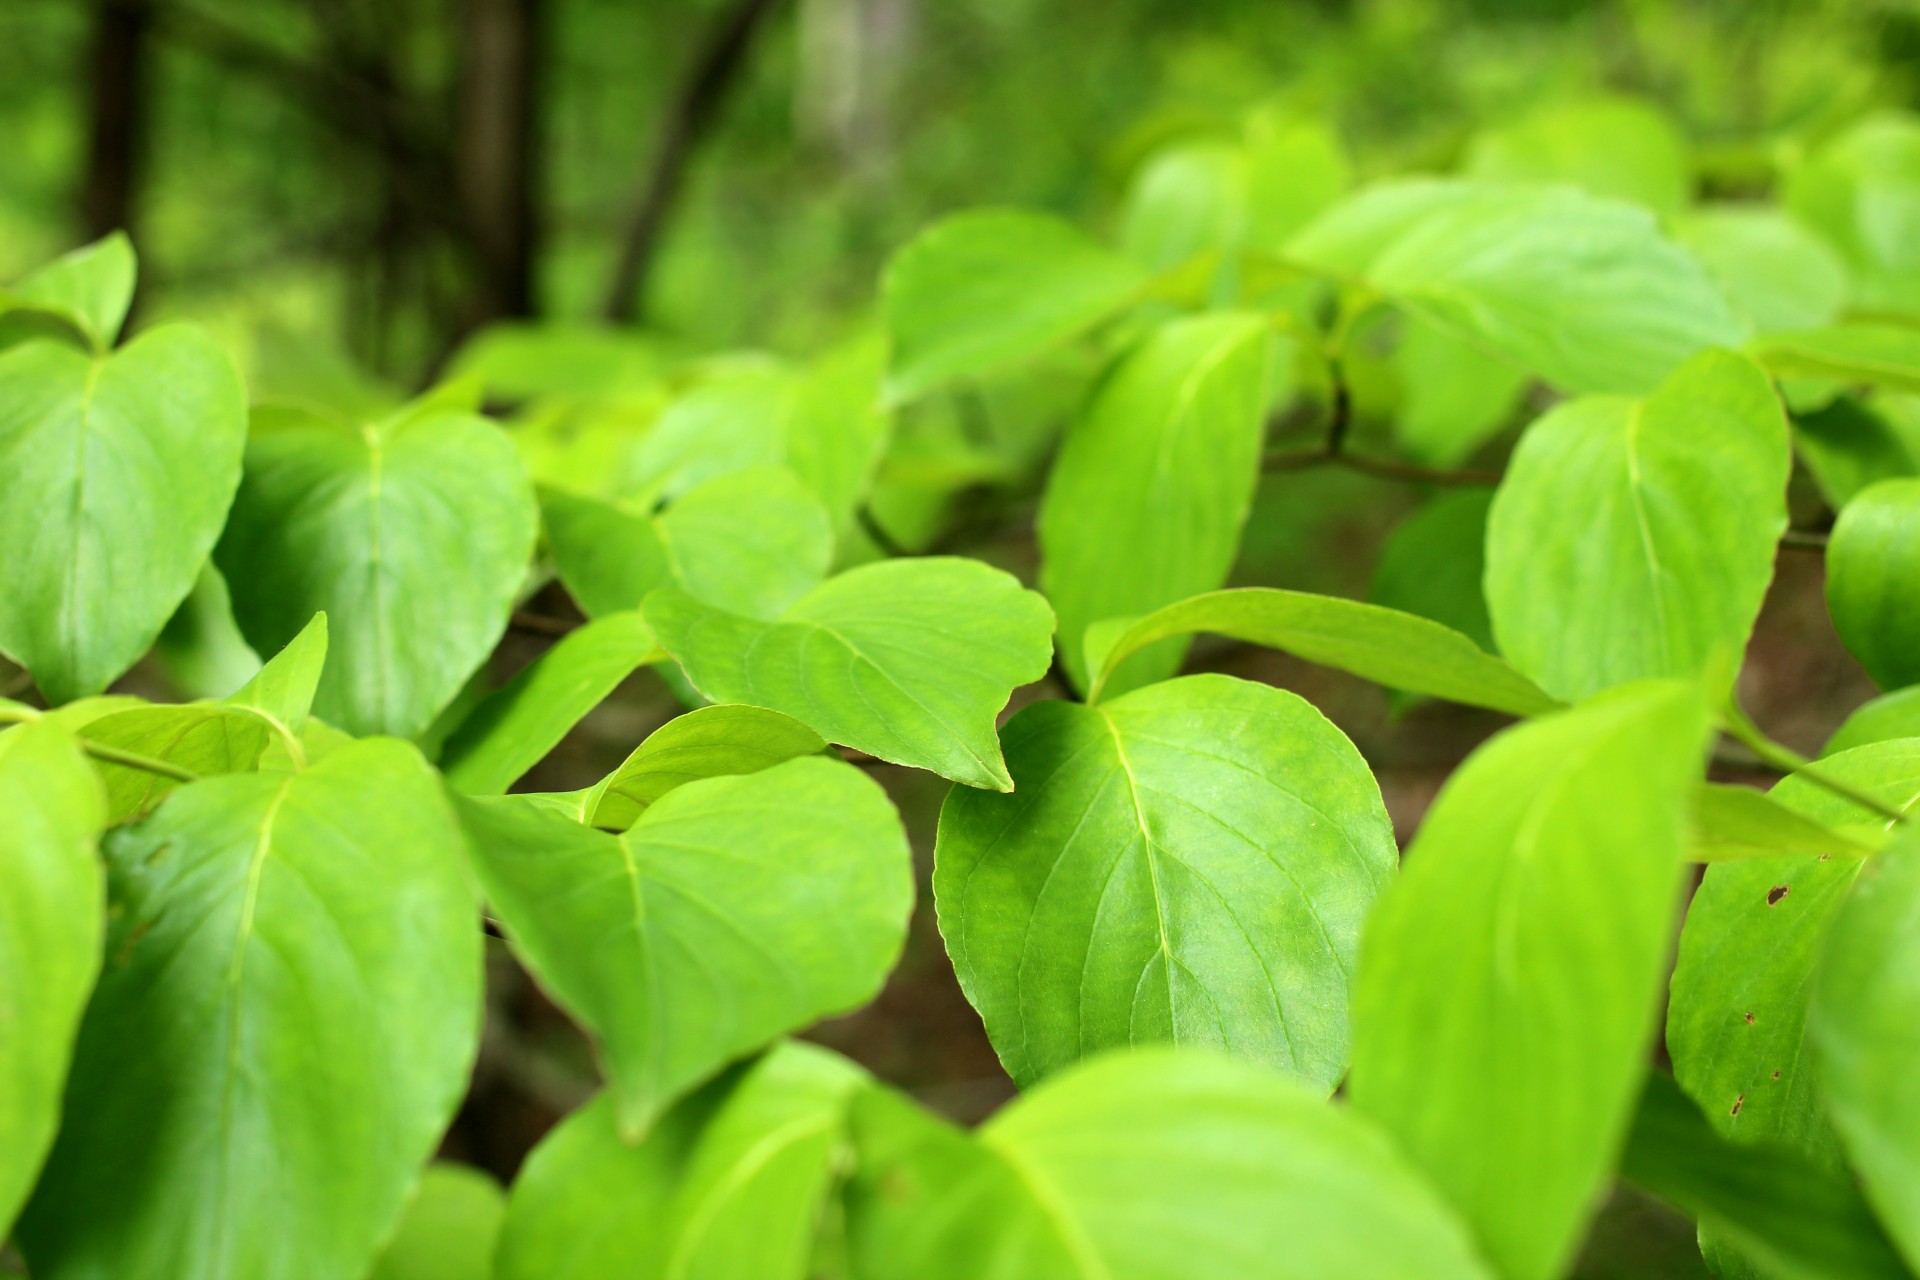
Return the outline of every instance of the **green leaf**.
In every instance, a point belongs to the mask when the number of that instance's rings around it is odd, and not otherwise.
[[[1807,1026],[1828,1111],[1869,1198],[1910,1265],[1920,1267],[1920,1077],[1913,1068],[1920,1055],[1920,839],[1904,831],[1889,849],[1869,861],[1834,920],[1815,973]]]
[[[1793,215],[1825,236],[1841,253],[1851,271],[1853,304],[1866,309],[1914,314],[1920,290],[1920,148],[1920,121],[1905,113],[1880,112],[1861,120],[1786,174],[1784,198]]]
[[[707,481],[752,468],[785,466],[824,503],[837,529],[843,527],[867,492],[890,421],[880,401],[880,354],[877,346],[855,343],[803,369],[767,362],[747,363],[708,379],[670,406],[640,439],[621,483],[621,495],[644,507],[678,496]]]
[[[1358,601],[1278,589],[1248,588],[1207,593],[1169,606],[1136,621],[1117,621],[1094,627],[1088,639],[1089,666],[1096,672],[1091,697],[1097,701],[1104,690],[1104,676],[1134,651],[1163,637],[1207,631],[1282,650],[1308,661],[1342,669],[1385,686],[1527,716],[1554,708],[1555,701],[1500,659],[1483,651],[1464,635],[1427,619]]]
[[[1491,181],[1566,183],[1596,195],[1635,202],[1665,216],[1677,213],[1689,200],[1693,180],[1684,141],[1669,117],[1646,102],[1623,98],[1596,98],[1553,105],[1513,123],[1479,134],[1469,145],[1461,170],[1468,177]]]
[[[774,617],[825,577],[832,557],[833,531],[827,511],[790,471],[761,466],[712,479],[688,491],[657,515],[647,516],[600,499],[553,490],[541,491],[542,510],[558,576],[590,618],[637,608],[652,589],[674,584],[715,605],[753,617]]]
[[[245,642],[232,618],[231,603],[226,583],[210,560],[204,564],[192,590],[159,634],[152,653],[170,686],[186,698],[221,697],[232,693],[258,673],[262,665],[260,657]]]
[[[1856,833],[1836,832],[1783,806],[1761,792],[1746,786],[1704,783],[1694,796],[1694,824],[1689,859],[1707,863],[1780,856],[1861,858],[1872,852],[1874,847],[1856,838]]]
[[[0,472],[7,476],[7,499],[0,507],[0,647],[27,667],[50,702],[59,703],[101,691],[145,653],[191,588],[218,535],[238,481],[245,423],[243,386],[229,358],[202,331],[185,325],[154,328],[114,354],[93,358],[60,343],[33,340],[0,353]]]
[[[1513,1280],[1540,1280],[1563,1273],[1609,1175],[1640,1089],[1681,881],[1687,806],[1707,734],[1705,704],[1694,687],[1663,681],[1616,690],[1571,710],[1509,729],[1478,750],[1446,783],[1405,858],[1400,881],[1385,893],[1368,923],[1354,995],[1354,1050],[1347,1091],[1356,1108],[1382,1122],[1471,1225],[1502,1274]]]
[[[1289,252],[1310,266],[1356,277],[1396,304],[1486,347],[1569,392],[1646,393],[1701,349],[1740,344],[1745,329],[1694,258],[1661,235],[1649,212],[1565,187],[1534,188],[1424,182],[1365,192],[1335,207],[1293,241]]]
[[[1827,548],[1827,602],[1839,636],[1877,684],[1888,690],[1920,683],[1920,565],[1920,478],[1879,481],[1862,491],[1842,510]]]
[[[1820,755],[1825,758],[1856,747],[1894,739],[1920,737],[1920,686],[1910,686],[1881,696],[1854,710],[1822,747]]]
[[[649,806],[680,785],[706,778],[755,773],[792,759],[825,752],[826,741],[804,724],[782,713],[752,706],[717,703],[676,717],[650,735],[611,773],[584,795],[580,820],[590,826],[619,831],[629,829]]]
[[[225,706],[249,709],[267,718],[286,734],[297,739],[305,730],[324,666],[328,645],[327,615],[319,611],[280,652],[263,666],[248,683],[224,700]]]
[[[1395,437],[1413,458],[1434,466],[1455,467],[1477,452],[1513,420],[1529,381],[1524,369],[1443,327],[1409,314],[1390,363],[1401,394],[1394,421]]]
[[[320,610],[330,614],[330,647],[313,710],[324,719],[353,734],[417,735],[447,705],[500,639],[532,555],[539,521],[531,488],[513,446],[491,423],[470,414],[400,415],[382,425],[353,428],[309,415],[258,424],[247,448],[246,473],[217,553],[243,634],[258,651],[278,650]]]
[[[124,233],[115,231],[99,241],[69,253],[29,274],[9,290],[15,304],[53,312],[75,326],[90,342],[97,353],[112,349],[132,302],[137,268],[133,247]]]
[[[251,710],[201,702],[197,704],[143,706],[120,711],[92,720],[78,731],[84,740],[165,762],[196,778],[255,771],[277,728],[269,719]],[[116,824],[146,812],[180,785],[180,780],[146,770],[102,761],[99,767],[107,788],[109,821]]]
[[[862,1155],[848,1197],[855,1280],[975,1280],[987,1276],[1025,1280],[1320,1280],[1340,1276],[1412,1276],[1441,1280],[1489,1277],[1460,1224],[1374,1125],[1281,1076],[1210,1054],[1165,1048],[1104,1056],[1019,1099],[970,1137],[878,1089],[859,1097],[852,1117]]]
[[[479,1034],[482,946],[456,828],[435,775],[409,745],[377,739],[342,749],[300,774],[250,774],[207,779],[178,790],[145,822],[116,831],[106,842],[112,904],[104,970],[81,1032],[67,1096],[86,1103],[71,1107],[18,1237],[36,1276],[167,1280],[187,1276],[245,1276],[268,1280],[359,1280],[399,1220],[410,1189],[464,1093]]]
[[[638,611],[609,614],[572,632],[481,702],[449,737],[440,757],[448,785],[472,795],[504,792],[560,742],[570,730],[639,667],[665,657]]]
[[[1486,522],[1493,495],[1492,489],[1470,488],[1437,495],[1394,528],[1370,579],[1370,603],[1432,620],[1461,634],[1485,650],[1493,650],[1492,629],[1482,587]]]
[[[1779,210],[1744,204],[1705,206],[1680,218],[1675,227],[1676,238],[1698,258],[1733,307],[1757,333],[1774,335],[1817,328],[1837,319],[1846,301],[1848,282],[1845,264],[1825,241]]]
[[[874,996],[899,954],[913,897],[910,854],[897,815],[881,788],[848,764],[816,758],[793,760],[754,774],[692,781],[657,799],[623,836],[593,830],[513,798],[460,802],[485,892],[517,952],[544,984],[598,1039],[626,1136],[642,1136],[663,1109],[730,1061],[823,1017],[853,1009]]]
[[[1695,677],[1742,654],[1772,575],[1776,544],[1787,526],[1786,487],[1792,456],[1784,414],[1765,375],[1747,359],[1718,352],[1697,356],[1644,401],[1599,396],[1562,405],[1532,424],[1520,443],[1492,505],[1488,531],[1486,589],[1496,638],[1515,665],[1560,698],[1575,699],[1626,681],[1659,676]]]
[[[868,564],[836,576],[801,598],[775,622],[764,622],[715,608],[678,589],[662,588],[648,597],[643,612],[659,640],[702,694],[714,702],[743,703],[781,711],[805,723],[826,738],[892,762],[927,769],[970,786],[1011,789],[995,732],[995,718],[1015,687],[1037,680],[1047,671],[1052,616],[1045,601],[1008,575],[971,559],[932,557]]]
[[[619,1138],[611,1098],[604,1095],[567,1118],[531,1154],[513,1187],[494,1277],[504,1280],[807,1280],[817,1225],[841,1163],[846,1110],[867,1076],[849,1062],[812,1045],[784,1043],[747,1068],[715,1082],[669,1111],[642,1145],[629,1145]]]
[[[389,1241],[366,1280],[493,1280],[493,1255],[505,1209],[505,1196],[499,1184],[486,1172],[459,1164],[438,1161],[427,1168],[394,1238]]]
[[[633,329],[595,326],[545,320],[537,322],[493,323],[466,342],[449,363],[452,375],[478,378],[494,396],[517,400],[545,396],[578,397],[609,397],[647,391],[662,374],[665,361],[658,342]]]
[[[1259,474],[1268,374],[1268,326],[1260,316],[1225,312],[1172,322],[1149,336],[1106,377],[1068,433],[1049,477],[1038,520],[1042,588],[1059,615],[1061,650],[1067,672],[1078,688],[1090,682],[1081,642],[1089,625],[1107,618],[1138,615],[1222,584],[1231,568]],[[1179,667],[1185,645],[1163,645],[1112,681],[1122,690],[1167,677]]]
[[[1071,225],[1048,215],[1008,209],[985,209],[956,214],[927,229],[892,258],[882,281],[883,302],[893,347],[887,390],[894,401],[911,400],[947,382],[994,372],[1039,355],[1105,320],[1137,297],[1148,279],[1145,270],[1093,241]]]
[[[1674,1082],[1665,1073],[1650,1073],[1623,1155],[1621,1177],[1700,1220],[1715,1238],[1731,1241],[1765,1265],[1765,1275],[1785,1280],[1907,1280],[1908,1275],[1857,1188],[1846,1177],[1815,1167],[1788,1149],[1733,1144],[1721,1137]]]
[[[1841,1169],[1841,1157],[1805,1045],[1807,1007],[1820,948],[1836,913],[1867,862],[1857,858],[1816,854],[1725,863],[1709,867],[1689,906],[1672,978],[1666,1037],[1676,1078],[1718,1131],[1738,1143],[1772,1142],[1799,1152],[1823,1169]],[[1904,812],[1920,801],[1920,743],[1890,741],[1823,758],[1822,773]],[[1797,775],[1779,783],[1769,795],[1778,805],[1831,830],[1887,829],[1885,819]],[[1710,1241],[1710,1257],[1721,1247]]]
[[[961,981],[1010,1075],[1023,1087],[1104,1048],[1163,1041],[1218,1046],[1330,1093],[1346,1062],[1348,985],[1366,912],[1396,868],[1397,849],[1377,784],[1355,747],[1311,705],[1291,693],[1221,675],[1197,675],[1157,684],[1095,707],[1050,700],[1026,708],[1007,725],[1002,737],[1016,789],[1010,796],[955,788],[942,809],[933,880],[941,926]]]
[[[0,852],[0,1030],[0,1175],[0,1237],[4,1237],[32,1187],[61,1120],[62,1095],[77,1030],[99,967],[105,894],[94,850],[106,817],[100,784],[68,733],[44,720],[0,733]]]
[[[1758,338],[1751,345],[1752,352],[1777,378],[1810,378],[1879,386],[1909,392],[1920,391],[1920,331],[1899,325],[1850,322],[1796,333]]]

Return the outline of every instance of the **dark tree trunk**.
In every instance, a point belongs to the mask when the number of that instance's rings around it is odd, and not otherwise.
[[[86,67],[89,123],[88,153],[79,210],[83,232],[89,240],[133,226],[146,145],[145,92],[153,0],[95,0],[93,38]]]
[[[461,87],[457,160],[461,192],[480,277],[470,323],[534,315],[537,303],[536,273],[541,234],[541,102],[546,33],[545,0],[466,0],[465,73]]]

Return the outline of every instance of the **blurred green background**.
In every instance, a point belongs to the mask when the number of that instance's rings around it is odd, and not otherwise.
[[[248,374],[255,395],[392,401],[449,370],[483,366],[544,482],[599,481],[601,427],[625,439],[702,371],[714,356],[862,351],[887,255],[946,211],[990,203],[1059,212],[1148,256],[1214,216],[1208,145],[1305,125],[1332,147],[1304,146],[1295,174],[1328,198],[1349,182],[1415,171],[1562,175],[1672,212],[1697,198],[1763,202],[1807,154],[1874,112],[1911,109],[1920,97],[1920,0],[0,0],[0,281],[118,227],[131,230],[142,256],[135,326],[190,315],[216,329]],[[1087,353],[917,408],[898,422],[874,503],[900,541],[979,555],[1032,577],[1031,505],[1053,440],[1094,368]],[[1236,580],[1364,596],[1391,572],[1476,594],[1473,566],[1438,574],[1436,557],[1476,522],[1420,507],[1421,492],[1348,471],[1269,474],[1264,481]],[[923,911],[902,970],[874,1007],[814,1033],[931,1104],[976,1119],[1010,1092]],[[474,1091],[448,1152],[509,1177],[527,1148],[595,1079],[587,1046],[494,942],[492,1015]],[[1410,706],[1374,688],[1276,655],[1201,646],[1195,661],[1305,693],[1356,740],[1379,776],[1402,836],[1497,717],[1433,704]],[[1816,559],[1786,555],[1750,656],[1742,693],[1759,720],[1796,747],[1810,748],[1873,690],[1832,636]],[[198,591],[127,688],[191,698],[235,685],[249,662],[214,583]],[[650,671],[635,677],[523,785],[569,790],[594,780],[679,707],[671,683]],[[1610,1206],[1581,1263],[1597,1277],[1703,1275],[1688,1224],[1639,1200]],[[531,600],[491,667],[502,678],[550,643],[571,602],[549,585]],[[878,766],[924,858],[943,784]],[[1569,122],[1584,112],[1656,114],[1651,132],[1629,121],[1617,155]],[[1633,148],[1675,137],[1672,208],[1636,186],[1661,162]],[[1390,408],[1370,418],[1366,368],[1355,368],[1358,431],[1386,433]],[[511,346],[525,323],[572,336],[563,344]],[[1497,466],[1522,414],[1471,459]],[[1802,517],[1823,518],[1803,476]]]

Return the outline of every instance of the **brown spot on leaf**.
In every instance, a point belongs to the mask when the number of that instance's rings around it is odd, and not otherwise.
[[[1729,1115],[1737,1116],[1740,1112],[1744,1104],[1744,1092],[1736,1096]]]
[[[1821,862],[1831,861],[1832,856],[1831,854],[1820,854],[1817,860]]]
[[[1769,907],[1775,906],[1789,894],[1789,886],[1783,884],[1772,887],[1766,895],[1766,902]]]
[[[1771,1079],[1776,1081],[1781,1078],[1781,1071],[1776,1070],[1771,1073]]]
[[[1744,1014],[1744,1020],[1749,1025],[1753,1025],[1755,1022],[1755,1014],[1750,1011]]]

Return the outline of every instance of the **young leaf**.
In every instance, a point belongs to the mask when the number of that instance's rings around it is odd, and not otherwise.
[[[831,521],[825,507],[792,473],[780,468],[759,467],[722,476],[694,487],[651,518],[602,499],[555,490],[541,491],[541,507],[558,575],[589,618],[636,608],[655,587],[674,585],[716,605],[752,617],[774,617],[826,576],[834,547]]]
[[[317,612],[298,634],[242,687],[224,700],[223,705],[252,710],[271,721],[286,734],[297,739],[305,730],[324,666],[328,644],[327,616]]]
[[[1861,858],[1816,854],[1724,863],[1709,867],[1688,908],[1671,983],[1666,1039],[1677,1079],[1718,1131],[1739,1143],[1772,1142],[1793,1149],[1825,1169],[1840,1169],[1841,1156],[1804,1046],[1807,1009],[1817,956],[1836,912],[1866,864]],[[1886,742],[1826,757],[1820,762],[1824,774],[1901,811],[1920,803],[1920,742]],[[1788,777],[1769,794],[1779,806],[1830,829],[1857,831],[1870,822],[1884,831],[1889,825],[1868,810],[1800,777]],[[1709,1240],[1710,1257],[1726,1246]]]
[[[0,647],[27,667],[50,702],[59,703],[101,691],[145,652],[191,588],[218,535],[238,483],[245,430],[244,389],[229,357],[202,332],[187,325],[150,330],[118,352],[91,357],[56,341],[30,341],[0,353],[0,473],[7,477],[6,501],[0,504]]]
[[[1681,879],[1687,803],[1708,730],[1703,698],[1693,686],[1661,681],[1633,686],[1502,733],[1474,754],[1443,788],[1406,858],[1400,881],[1384,894],[1368,924],[1354,994],[1354,1050],[1348,1090],[1356,1108],[1380,1121],[1470,1223],[1491,1259],[1509,1280],[1542,1280],[1562,1273],[1609,1173],[1639,1092]]]
[[[1920,684],[1920,576],[1920,479],[1897,479],[1872,484],[1845,507],[1837,521],[1827,551],[1827,600],[1835,627],[1844,643],[1883,690]]]
[[[1920,684],[1887,693],[1854,710],[1821,748],[1820,756],[1825,757],[1868,744],[1902,738],[1920,737]]]
[[[848,1104],[868,1078],[859,1068],[823,1049],[786,1042],[741,1071],[717,1081],[670,1110],[641,1145],[621,1140],[611,1097],[604,1095],[569,1116],[532,1152],[513,1188],[494,1275],[497,1280],[802,1280],[811,1276],[813,1237],[841,1160]]]
[[[92,720],[78,731],[86,742],[105,745],[168,764],[194,778],[254,771],[276,732],[275,724],[257,711],[198,702],[185,705],[148,705],[120,711]],[[109,821],[118,824],[147,811],[178,786],[181,780],[141,768],[102,761],[98,764],[107,787]]]
[[[1081,646],[1088,625],[1107,618],[1140,614],[1222,584],[1233,563],[1258,476],[1267,394],[1269,328],[1259,316],[1227,312],[1172,322],[1151,335],[1108,375],[1068,434],[1049,477],[1037,528],[1042,557],[1041,586],[1060,618],[1060,645],[1066,670],[1078,687],[1087,688],[1090,676]],[[1111,681],[1119,692],[1164,678],[1178,668],[1185,645],[1170,643],[1135,661]]]
[[[1372,1123],[1279,1076],[1211,1054],[1162,1048],[1100,1057],[1022,1097],[970,1138],[891,1094],[871,1090],[856,1101],[852,1121],[862,1156],[848,1197],[854,1280],[979,1280],[980,1276],[1056,1280],[1321,1280],[1338,1276],[1418,1276],[1430,1280],[1485,1280],[1490,1276],[1457,1220]]]
[[[1920,391],[1920,334],[1907,326],[1853,322],[1789,334],[1764,337],[1750,345],[1754,354],[1775,377],[1824,379],[1854,384],[1876,385],[1907,392]]]
[[[619,684],[641,666],[665,657],[638,611],[609,614],[572,632],[481,702],[447,740],[440,763],[450,786],[469,794],[502,793],[551,751],[580,720],[607,698]]]
[[[931,227],[895,255],[885,272],[881,290],[894,352],[887,390],[894,401],[907,401],[955,379],[990,373],[1042,353],[1106,319],[1137,296],[1148,278],[1143,268],[1101,246],[1062,219],[1008,208],[960,212]]]
[[[1095,673],[1091,697],[1096,700],[1104,693],[1105,676],[1129,655],[1163,637],[1195,632],[1211,632],[1285,651],[1306,660],[1341,669],[1389,687],[1527,716],[1554,708],[1558,703],[1503,661],[1483,651],[1465,636],[1426,618],[1352,600],[1277,589],[1249,588],[1201,594],[1134,621],[1121,620],[1097,625],[1088,634],[1089,667]]]
[[[1670,1077],[1657,1071],[1650,1074],[1623,1155],[1621,1177],[1698,1219],[1712,1238],[1730,1241],[1765,1266],[1764,1275],[1785,1280],[1907,1280],[1909,1275],[1856,1187],[1842,1173],[1817,1167],[1790,1150],[1761,1144],[1734,1145],[1719,1135]]]
[[[1782,805],[1765,794],[1749,787],[1706,783],[1697,790],[1694,798],[1693,831],[1689,853],[1690,860],[1712,863],[1751,858],[1775,858],[1784,856],[1861,858],[1874,850],[1850,833],[1837,832]]]
[[[1529,381],[1525,370],[1440,326],[1413,314],[1405,318],[1401,338],[1390,360],[1400,395],[1394,418],[1394,436],[1412,457],[1433,466],[1458,466],[1494,438],[1514,417]]]
[[[1824,235],[1841,253],[1851,270],[1852,302],[1856,307],[1914,315],[1920,290],[1920,255],[1910,231],[1920,217],[1920,123],[1903,113],[1883,112],[1867,116],[1787,172],[1784,197],[1791,214]]]
[[[636,1141],[667,1106],[730,1061],[826,1016],[856,1008],[874,995],[899,954],[913,897],[910,854],[896,813],[879,787],[847,764],[800,758],[754,774],[693,781],[659,798],[623,836],[597,831],[513,798],[460,802],[474,857],[487,896],[521,958],[599,1040],[624,1135]]]
[[[18,1237],[35,1273],[51,1277],[112,1276],[130,1280],[241,1275],[268,1280],[359,1280],[398,1221],[410,1189],[464,1092],[480,1029],[481,940],[455,825],[433,773],[409,745],[372,740],[342,749],[302,773],[214,777],[180,789],[147,821],[114,832],[106,844],[113,904],[104,971],[82,1027],[69,1088],[72,1105]]]
[[[879,400],[880,354],[876,345],[854,344],[805,369],[755,362],[714,376],[671,405],[639,441],[621,482],[621,495],[642,506],[677,497],[706,482],[747,469],[785,466],[805,484],[828,510],[836,530],[844,526],[869,485],[890,420]]]
[[[493,1280],[493,1255],[505,1209],[505,1195],[496,1180],[480,1170],[455,1163],[437,1162],[427,1168],[395,1236],[387,1244],[366,1280]]]
[[[1839,396],[1817,409],[1797,413],[1793,421],[1795,450],[1829,506],[1840,511],[1862,491],[1882,479],[1920,476],[1920,401],[1908,396],[1879,394],[1868,397]]]
[[[1482,649],[1493,651],[1492,627],[1483,591],[1485,530],[1493,493],[1492,489],[1467,488],[1436,496],[1397,525],[1381,553],[1369,586],[1369,601],[1378,606],[1426,618],[1460,633]]]
[[[800,720],[827,739],[896,763],[925,768],[972,787],[1011,789],[993,723],[1015,688],[1040,678],[1047,671],[1052,615],[1045,601],[1008,575],[971,559],[935,557],[873,563],[842,573],[802,597],[775,622],[764,622],[717,609],[680,590],[665,587],[649,596],[642,611],[660,641],[703,695],[716,702],[743,703],[779,710]]]
[[[754,706],[716,703],[674,718],[643,741],[616,769],[583,796],[580,820],[591,826],[621,832],[631,827],[649,806],[676,787],[704,778],[755,773],[788,760],[823,753],[827,744],[817,733],[788,715]]]
[[[1514,664],[1561,698],[1576,699],[1620,683],[1657,676],[1694,677],[1722,658],[1743,652],[1771,577],[1776,545],[1787,524],[1785,489],[1792,458],[1785,417],[1765,375],[1745,358],[1718,352],[1697,356],[1644,401],[1594,397],[1565,404],[1536,421],[1523,438],[1492,505],[1488,531],[1486,587],[1495,636]]]
[[[115,232],[98,241],[67,254],[29,274],[9,290],[13,303],[55,313],[70,323],[89,340],[95,351],[103,354],[114,346],[132,301],[137,268],[133,248],[124,233]]]
[[[1807,1024],[1829,1113],[1869,1198],[1910,1265],[1920,1267],[1920,1079],[1913,1067],[1920,1054],[1920,840],[1906,833],[1867,864],[1833,922],[1815,973]]]
[[[0,848],[0,1100],[0,1236],[5,1236],[34,1182],[60,1123],[63,1091],[75,1036],[99,967],[105,892],[93,849],[107,817],[99,782],[66,731],[44,720],[0,732]]]
[[[1365,913],[1396,867],[1396,845],[1377,785],[1355,747],[1309,704],[1291,693],[1221,675],[1198,675],[1155,685],[1093,708],[1052,700],[1025,709],[1008,724],[1002,737],[1016,789],[1011,796],[956,788],[942,809],[933,878],[940,923],[960,980],[1011,1076],[1023,1087],[1104,1048],[1162,1041],[1210,1045],[1273,1066],[1321,1091],[1331,1091],[1346,1066],[1348,982]]]
[[[417,735],[447,705],[501,636],[534,548],[537,509],[524,469],[506,436],[483,419],[460,413],[409,415],[357,429],[309,415],[261,421],[247,447],[246,473],[216,556],[232,593],[236,620],[255,649],[273,651],[290,641],[318,610],[331,616],[330,646],[314,709],[322,718],[354,734]]]

